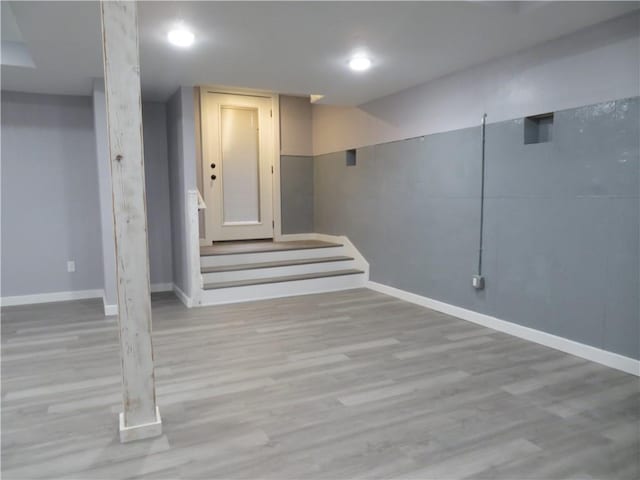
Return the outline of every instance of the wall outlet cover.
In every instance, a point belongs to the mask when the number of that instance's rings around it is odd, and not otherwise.
[[[71,273],[75,272],[76,268],[75,261],[68,261],[67,264],[67,270],[70,274]]]
[[[484,288],[484,277],[480,275],[474,275],[472,278],[472,286],[476,289],[480,290]]]

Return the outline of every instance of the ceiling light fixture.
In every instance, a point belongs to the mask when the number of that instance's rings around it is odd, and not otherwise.
[[[183,27],[180,27],[170,31],[167,36],[169,42],[174,45],[180,47],[188,47],[192,45],[194,41],[194,34],[188,30]]]
[[[349,67],[354,71],[364,71],[368,70],[371,66],[371,61],[368,57],[364,56],[356,56],[351,59],[349,63]]]

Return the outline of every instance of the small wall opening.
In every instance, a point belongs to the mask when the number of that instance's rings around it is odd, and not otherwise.
[[[528,144],[547,143],[552,141],[552,137],[554,118],[554,113],[545,113],[547,114],[538,115],[525,118],[524,127],[524,143]]]
[[[350,149],[346,151],[346,166],[356,166],[356,149]]]

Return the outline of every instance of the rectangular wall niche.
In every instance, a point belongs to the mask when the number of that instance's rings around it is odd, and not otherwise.
[[[524,118],[524,144],[534,144],[551,142],[554,119],[554,114],[552,113],[543,114]]]
[[[346,166],[355,166],[356,164],[356,149],[350,149],[346,151]]]

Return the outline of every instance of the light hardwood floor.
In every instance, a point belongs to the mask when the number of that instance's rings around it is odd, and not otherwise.
[[[153,296],[154,343],[159,406],[164,424],[164,435],[157,439],[122,445],[117,441],[117,414],[120,410],[120,373],[116,321],[103,318],[99,300],[4,308],[2,314],[2,478],[297,478],[504,478],[574,478],[639,479],[639,444],[640,386],[635,377],[368,290],[342,292],[187,310],[170,293]]]

